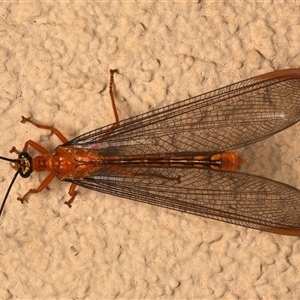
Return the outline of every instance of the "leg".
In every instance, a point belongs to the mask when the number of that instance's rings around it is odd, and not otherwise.
[[[38,193],[40,192],[50,184],[50,183],[56,176],[54,172],[51,172],[44,180],[37,189],[31,189],[22,197],[18,197],[17,200],[21,201],[22,205],[24,202],[25,200],[26,202],[29,195],[29,194]],[[78,186],[76,184],[72,183],[69,190],[69,194],[71,197],[69,200],[64,202],[64,204],[68,205],[70,209],[72,207],[71,203],[73,202],[77,193],[74,189]]]
[[[115,128],[119,126],[119,118],[116,106],[115,99],[113,91],[114,79],[114,75],[117,71],[116,69],[114,70],[110,70],[110,77],[109,92],[111,99],[114,114],[115,118],[115,122],[106,134],[103,135],[102,139],[106,138],[112,133]],[[23,115],[22,118],[21,123],[25,123],[28,122],[39,128],[43,129],[47,129],[50,130],[64,143],[68,142],[68,139],[58,130],[55,127],[46,125],[39,124],[33,121],[29,118],[25,118]]]
[[[51,172],[44,180],[37,189],[31,189],[22,197],[18,197],[17,199],[22,202],[23,204],[25,200],[26,201],[29,195],[30,194],[34,193],[38,193],[42,191],[43,189],[47,187],[54,178],[56,176],[54,172]]]
[[[115,118],[115,122],[109,130],[100,138],[105,139],[114,131],[115,127],[116,129],[119,125],[119,118],[116,106],[115,99],[113,91],[114,81],[114,73],[118,72],[116,71],[118,70],[110,70],[110,77],[109,92],[112,104],[112,106]]]
[[[113,109],[114,114],[115,118],[115,121],[116,127],[119,123],[119,118],[116,106],[113,90],[114,82],[114,73],[118,72],[117,71],[116,69],[114,70],[110,70],[110,76],[109,93],[111,98]]]
[[[22,152],[27,152],[29,146],[30,146],[42,154],[49,154],[49,151],[47,150],[42,146],[35,142],[31,140],[29,140],[24,144]],[[8,152],[13,153],[20,154],[20,151],[17,150],[15,146],[13,146],[11,150]]]
[[[50,130],[64,143],[66,143],[68,140],[61,132],[52,126],[45,125],[39,124],[33,121],[29,118],[25,118],[23,115],[22,118],[21,123],[25,123],[28,122],[39,128],[44,129]]]
[[[69,189],[69,194],[71,197],[69,200],[64,202],[64,204],[68,205],[69,208],[73,207],[72,206],[71,204],[74,200],[77,193],[75,190],[75,189],[77,185],[73,183],[72,183]]]

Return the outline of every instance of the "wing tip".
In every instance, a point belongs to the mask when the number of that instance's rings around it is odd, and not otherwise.
[[[275,228],[261,227],[260,230],[276,234],[284,235],[295,236],[300,236],[300,228],[296,227],[279,228]]]
[[[254,78],[261,80],[264,79],[271,79],[288,77],[289,78],[300,78],[300,68],[291,68],[293,69],[289,69],[279,70],[275,71],[260,75]]]

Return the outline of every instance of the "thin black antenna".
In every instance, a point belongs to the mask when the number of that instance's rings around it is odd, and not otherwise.
[[[17,162],[15,163],[20,162],[20,159],[12,159],[1,156],[0,155],[0,159],[12,162]]]
[[[2,213],[4,207],[9,194],[12,187],[17,177],[21,170],[21,168],[19,168],[15,174],[10,184],[6,193],[0,209],[0,217]],[[12,162],[20,162],[20,160],[18,159],[11,159],[4,157],[0,156],[0,159]]]

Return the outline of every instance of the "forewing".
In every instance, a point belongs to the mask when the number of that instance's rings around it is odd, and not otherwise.
[[[210,152],[227,150],[247,145],[268,137],[300,120],[300,71],[295,69],[291,76],[288,71],[271,72],[269,77],[263,76],[256,77],[201,95],[134,117],[120,121],[119,126],[111,130],[112,125],[106,126],[82,135],[64,144],[90,149],[98,149],[102,154],[131,155],[139,154]]]

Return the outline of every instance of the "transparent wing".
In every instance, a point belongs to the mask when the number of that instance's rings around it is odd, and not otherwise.
[[[247,145],[268,137],[300,120],[300,73],[298,69],[279,71],[256,77],[201,95],[134,117],[121,121],[118,127],[111,131],[111,126],[106,126],[82,135],[64,144],[90,149],[98,149],[104,154],[113,154],[124,155],[190,152],[212,152],[232,149]],[[106,138],[104,135],[111,132]]]
[[[101,169],[92,176],[79,180],[70,181],[83,187],[105,193],[149,204],[222,221],[255,229],[272,228],[300,229],[300,191],[290,186],[258,176],[237,172],[231,172],[213,171],[208,169],[190,168],[153,168],[149,169],[144,167],[131,167],[125,169],[136,174],[145,174],[145,176],[141,175],[130,176],[117,173],[108,169]],[[169,180],[180,176],[180,183],[176,180]],[[169,179],[162,178],[167,176]]]

